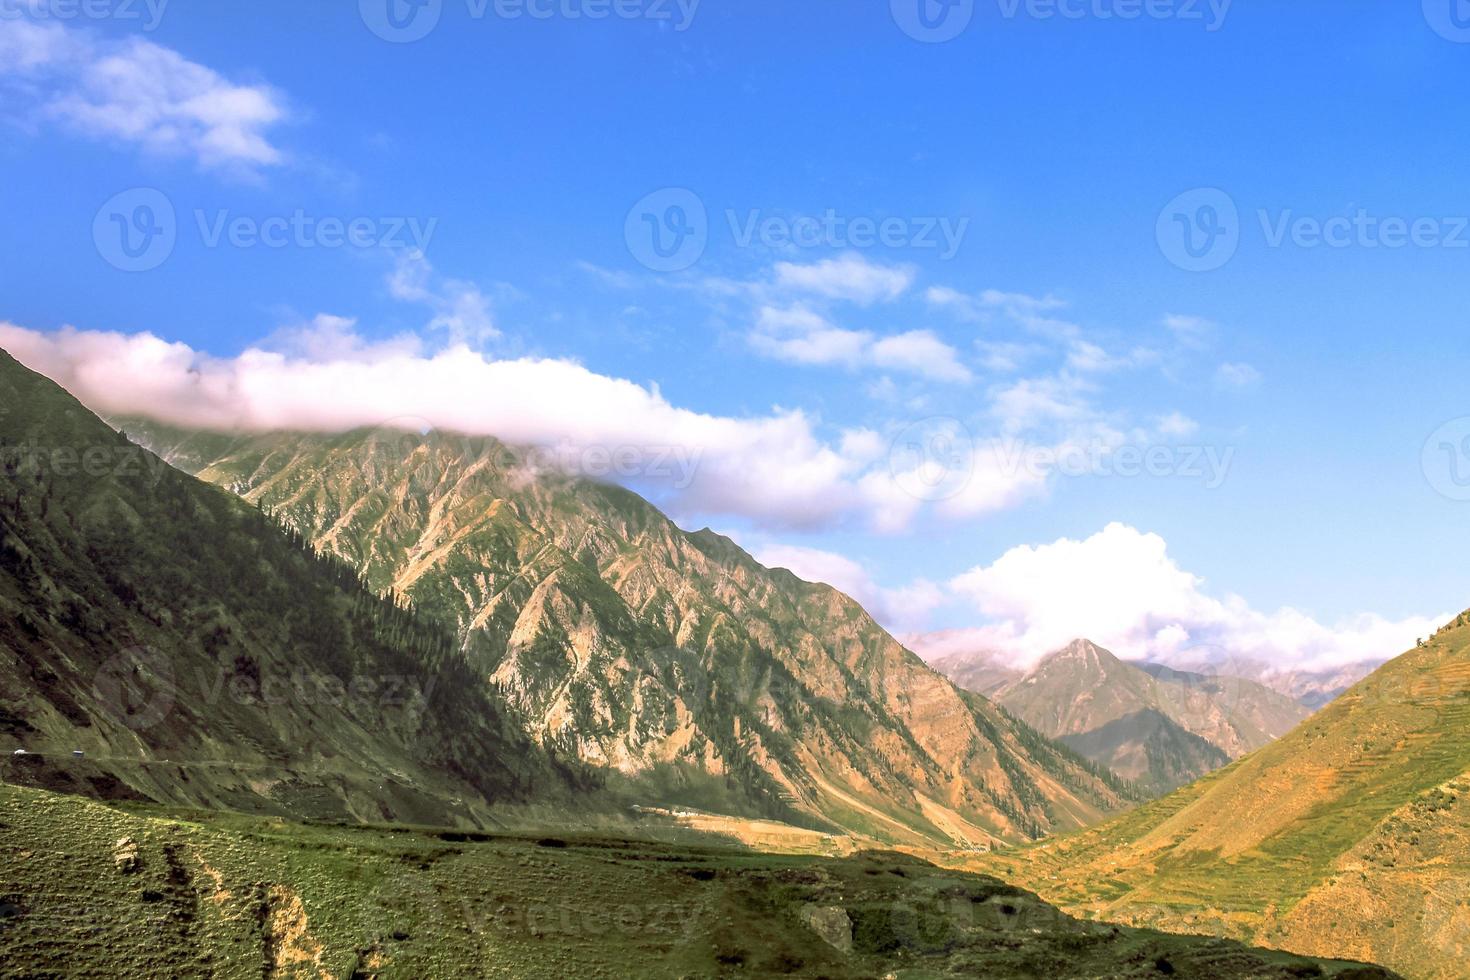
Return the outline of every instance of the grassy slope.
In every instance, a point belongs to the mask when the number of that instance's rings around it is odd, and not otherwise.
[[[1211,931],[1298,951],[1346,955],[1382,962],[1414,977],[1464,977],[1470,946],[1470,698],[1470,617],[1462,616],[1421,647],[1387,664],[1282,740],[1182,790],[1094,829],[996,860],[1061,906],[1113,919],[1180,930]]]
[[[943,976],[1083,978],[1195,978],[1388,977],[1386,972],[1256,951],[1220,940],[1177,937],[1069,919],[1027,893],[990,878],[942,870],[898,854],[872,852],[845,859],[760,855],[731,848],[587,837],[545,838],[326,825],[200,813],[130,813],[74,797],[0,786],[0,962],[21,975],[222,977],[574,978],[776,976],[918,980]]]
[[[43,787],[119,797],[140,794],[159,801],[290,814],[475,822],[475,806],[567,791],[568,784],[474,676],[451,636],[363,590],[349,567],[320,558],[241,500],[168,467],[106,426],[61,389],[0,352],[0,741],[9,780],[26,778]],[[75,747],[87,750],[86,765],[52,766]],[[17,765],[8,755],[17,746],[42,754]]]

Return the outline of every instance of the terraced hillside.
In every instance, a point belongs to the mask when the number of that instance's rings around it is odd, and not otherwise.
[[[846,595],[764,567],[729,540],[708,530],[687,534],[633,492],[536,468],[523,452],[486,439],[379,429],[331,436],[287,433],[242,437],[182,432],[131,419],[119,423],[172,462],[267,509],[324,551],[351,563],[374,589],[395,592],[421,613],[454,625],[488,682],[523,714],[535,739],[574,742],[582,758],[609,771],[646,801],[688,805],[739,815],[760,815],[902,843],[962,845],[1021,840],[1093,823],[1137,798],[1132,788],[975,695],[961,691],[894,640]]]
[[[526,738],[514,714],[477,681],[452,634],[366,592],[349,566],[316,555],[252,506],[169,467],[107,426],[55,385],[0,352],[0,741],[6,779],[94,795],[302,815],[476,823],[490,804],[570,798],[575,780]]]
[[[1425,978],[1465,977],[1470,959],[1470,614],[1464,614],[1416,649],[1387,664],[1284,738],[1218,773],[1090,831],[1023,850],[989,865],[1030,884],[1065,908],[1113,920],[1190,932],[1206,931],[1297,952],[1340,955],[1387,964],[1407,976]]]
[[[392,828],[346,827],[199,813],[142,815],[75,798],[0,785],[0,973],[25,976],[426,979],[470,977],[563,980],[567,978],[872,977],[1135,978],[1387,980],[1387,971],[1253,950],[1228,941],[1181,937],[1078,921],[993,878],[943,870],[892,852],[868,852],[845,859],[769,856],[715,846],[697,847],[592,837],[524,837]]]

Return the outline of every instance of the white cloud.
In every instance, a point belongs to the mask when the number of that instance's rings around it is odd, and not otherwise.
[[[1002,313],[1022,320],[1039,318],[1041,314],[1064,307],[1066,302],[1052,296],[1038,297],[1025,294],[988,289],[976,294],[967,294],[946,286],[934,286],[925,291],[925,298],[930,305],[948,310],[954,315],[962,319],[981,321],[988,319],[996,313]]]
[[[774,270],[777,286],[789,290],[814,294],[828,299],[848,301],[866,306],[876,301],[895,299],[906,291],[915,279],[913,267],[878,265],[855,253],[848,254],[807,265],[784,262],[777,263]]]
[[[871,334],[841,328],[801,305],[785,308],[766,306],[759,311],[756,331],[749,337],[753,348],[767,356],[788,362],[809,365],[833,365],[857,366],[863,361],[872,339]]]
[[[1226,363],[1219,366],[1216,374],[1217,382],[1224,387],[1238,389],[1253,387],[1261,382],[1262,376],[1260,372],[1251,365],[1243,363]]]
[[[1088,382],[1075,376],[1064,374],[1054,377],[1022,378],[1002,387],[995,392],[992,399],[992,413],[1008,432],[1028,431],[1050,424],[1080,424],[1095,418],[1096,414],[1086,396],[1093,386]]]
[[[961,363],[958,351],[929,331],[920,330],[876,339],[872,333],[839,327],[820,314],[800,304],[787,307],[765,306],[758,311],[756,326],[749,338],[752,347],[763,355],[787,362],[808,365],[840,365],[852,368],[867,366],[925,377],[937,381],[966,382],[972,379],[970,371]]]
[[[1199,428],[1198,422],[1176,411],[1160,418],[1157,424],[1157,430],[1160,434],[1171,437],[1186,438],[1195,434]]]
[[[912,373],[943,381],[966,382],[972,380],[972,373],[960,362],[958,352],[928,330],[916,330],[885,338],[874,343],[869,353],[870,360],[880,368]]]
[[[286,327],[275,332],[262,344],[263,348],[298,358],[315,361],[371,361],[385,357],[421,355],[423,348],[422,339],[412,334],[405,334],[380,342],[367,342],[356,332],[356,319],[325,314],[319,314],[307,322]]]
[[[872,616],[892,632],[922,627],[928,616],[947,599],[941,588],[934,583],[921,579],[903,587],[892,589],[880,587],[861,564],[837,553],[808,547],[773,544],[755,549],[755,558],[767,567],[788,569],[804,580],[828,584],[859,602]]]
[[[1258,661],[1272,668],[1317,670],[1395,656],[1449,617],[1415,617],[1395,622],[1367,614],[1328,626],[1290,607],[1267,614],[1253,609],[1239,596],[1215,597],[1206,591],[1204,581],[1175,564],[1162,538],[1116,522],[1086,540],[1061,539],[1049,545],[1015,547],[987,566],[979,566],[953,579],[948,586],[985,621],[964,636],[974,649],[1001,651],[1019,665],[1028,665],[1076,638],[1086,637],[1129,659],[1198,659],[1201,649],[1221,651],[1231,657]]]
[[[538,358],[496,359],[458,344],[427,354],[414,337],[369,344],[352,332],[351,320],[323,316],[232,357],[217,357],[150,335],[64,330],[47,334],[0,322],[0,345],[25,364],[55,380],[100,414],[141,414],[177,425],[229,430],[294,429],[331,432],[410,419],[447,430],[492,435],[508,442],[576,452],[589,448],[634,452],[636,472],[623,475],[676,516],[734,515],[766,527],[809,529],[859,522],[886,531],[899,531],[926,505],[894,480],[884,438],[857,429],[842,433],[835,444],[820,436],[817,421],[801,411],[775,410],[766,415],[734,417],[703,414],[670,404],[656,389],[594,372],[570,361]]]
[[[1065,363],[1072,370],[1084,373],[1101,373],[1145,366],[1157,363],[1159,359],[1157,352],[1145,347],[1136,347],[1127,353],[1120,355],[1111,354],[1097,344],[1078,339],[1071,342]]]
[[[1163,319],[1163,324],[1176,338],[1180,343],[1188,347],[1203,347],[1215,331],[1215,326],[1211,321],[1197,316],[1176,314],[1166,314]]]
[[[282,96],[270,86],[237,84],[163,46],[138,38],[113,41],[86,30],[19,18],[0,18],[0,90],[7,102],[32,113],[31,122],[54,120],[87,137],[120,141],[156,154],[193,157],[201,167],[251,173],[283,162],[284,153],[272,142],[268,132],[289,116]]]
[[[476,346],[501,335],[492,320],[489,301],[475,282],[437,277],[432,266],[420,251],[412,250],[398,254],[392,275],[389,279],[389,293],[397,299],[425,304],[435,311],[427,329],[442,332],[452,343]]]

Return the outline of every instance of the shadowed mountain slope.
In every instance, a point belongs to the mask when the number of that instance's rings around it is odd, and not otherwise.
[[[300,815],[471,822],[486,805],[568,794],[570,776],[525,737],[515,715],[478,682],[452,634],[366,592],[346,564],[316,555],[256,509],[163,463],[100,421],[61,389],[0,352],[0,734],[6,779],[97,795]]]

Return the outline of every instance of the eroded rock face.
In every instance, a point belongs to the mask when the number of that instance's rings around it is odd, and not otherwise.
[[[851,953],[853,949],[852,922],[846,910],[838,906],[824,906],[806,905],[801,912],[803,922],[823,941],[843,953]]]
[[[133,874],[141,870],[142,863],[137,842],[129,837],[124,837],[115,844],[113,851],[113,858],[116,869],[122,874]]]
[[[1076,828],[1124,805],[1123,787],[930,670],[844,594],[762,566],[728,539],[709,531],[684,532],[638,496],[608,485],[527,469],[516,451],[492,440],[381,431],[334,436],[279,434],[244,439],[171,432],[129,419],[124,427],[169,459],[265,508],[313,543],[355,565],[372,588],[397,594],[423,613],[453,624],[488,681],[524,715],[530,734],[659,791],[677,785],[684,800],[854,830],[903,842],[984,843]]]

